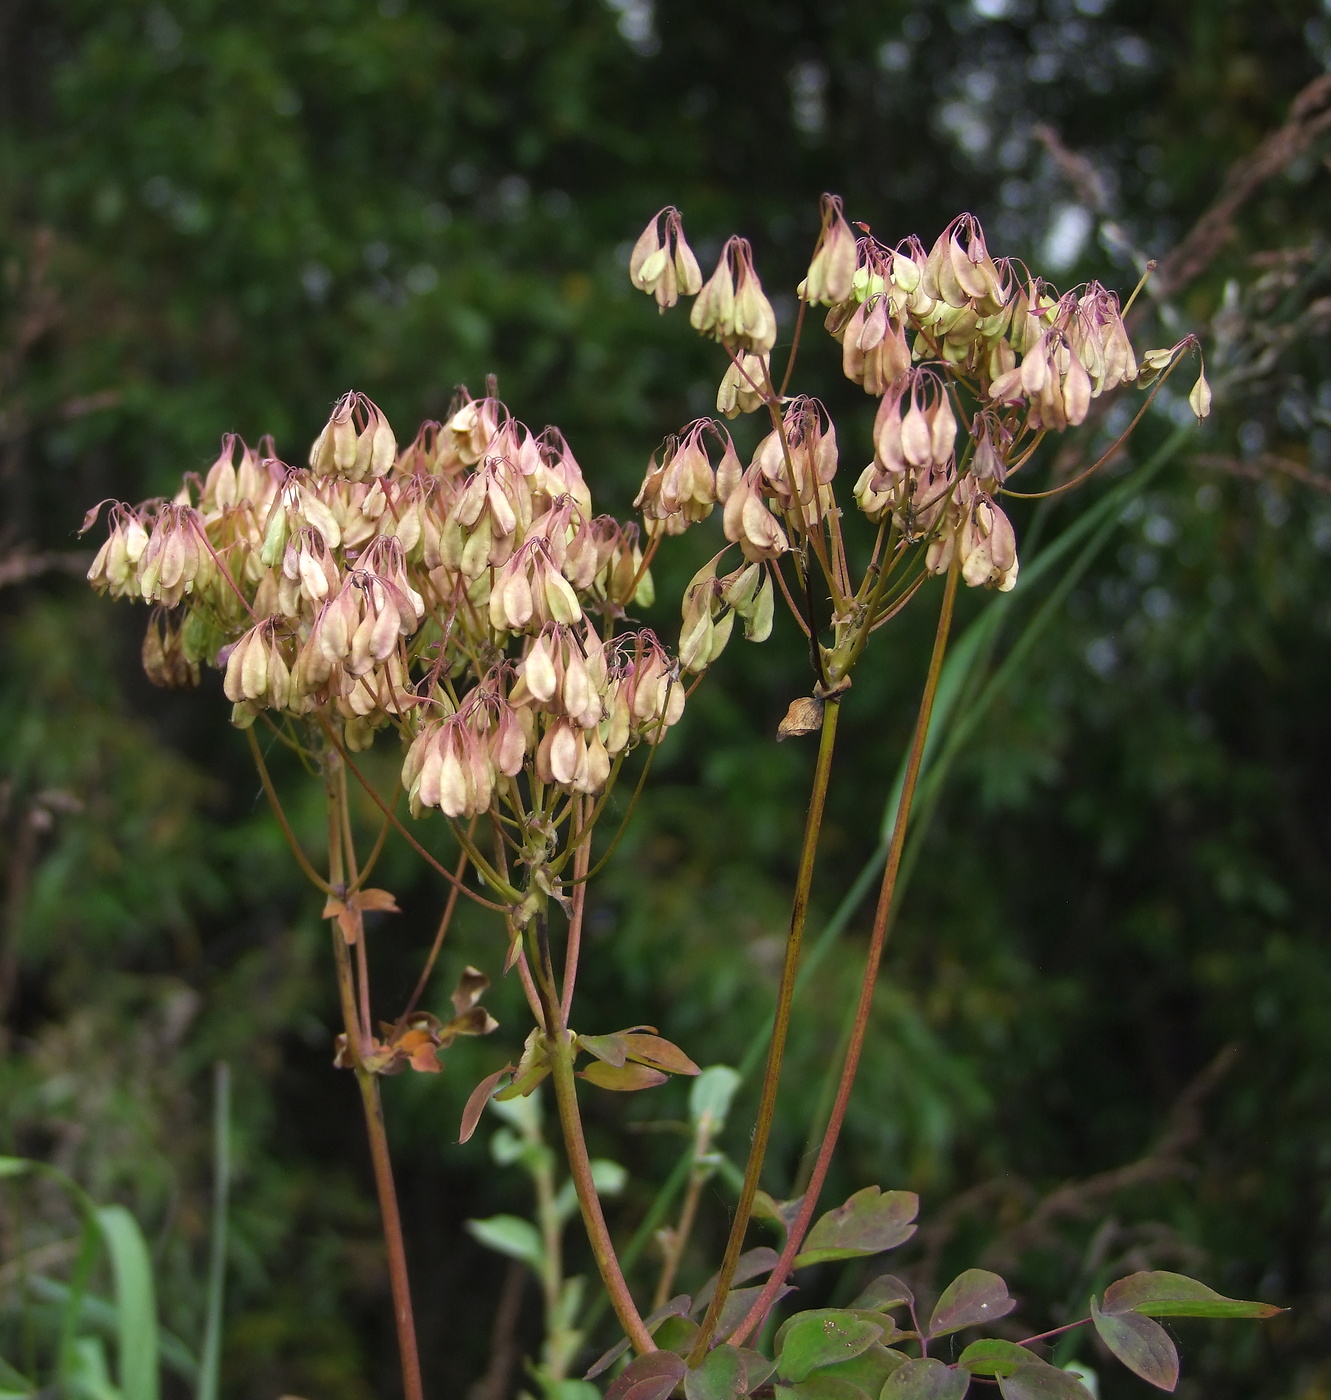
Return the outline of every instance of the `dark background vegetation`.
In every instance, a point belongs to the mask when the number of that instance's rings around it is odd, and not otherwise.
[[[976,211],[996,252],[1026,257],[1063,285],[1093,275],[1127,292],[1138,278],[1130,250],[1168,254],[1331,58],[1325,10],[1292,0],[772,0],[759,6],[682,0],[476,0],[10,0],[0,8],[0,861],[0,1151],[45,1157],[136,1212],[154,1243],[167,1325],[198,1340],[208,1204],[209,1065],[225,1057],[236,1075],[238,1149],[224,1393],[351,1400],[396,1393],[386,1282],[353,1087],[329,1066],[335,999],[317,903],[286,858],[212,675],[197,696],[153,692],[137,669],[141,613],[87,593],[76,526],[100,497],[144,498],[209,465],[221,432],[273,433],[286,460],[299,461],[337,394],[356,386],[385,408],[402,439],[491,371],[518,417],[564,428],[603,507],[624,509],[660,436],[710,406],[719,354],[627,288],[627,246],[655,208],[678,203],[704,263],[732,229],[749,235],[787,331],[824,188],[889,240]],[[960,760],[934,814],[891,950],[835,1190],[872,1183],[921,1191],[925,1235],[901,1257],[925,1290],[977,1260],[1008,1269],[1032,1328],[1054,1326],[1115,1268],[1174,1267],[1292,1309],[1271,1324],[1180,1325],[1187,1397],[1324,1397],[1331,1388],[1331,833],[1327,798],[1331,623],[1331,370],[1326,353],[1328,143],[1317,136],[1278,155],[1138,329],[1142,345],[1200,331],[1216,369],[1217,413],[1129,515]],[[807,690],[806,659],[788,627],[761,650],[734,644],[663,754],[636,826],[593,896],[578,1026],[657,1023],[703,1063],[737,1061],[769,1006],[812,752],[771,738],[786,701]],[[431,1394],[462,1397],[488,1361],[490,1317],[506,1266],[463,1233],[465,1217],[528,1209],[523,1179],[490,1163],[485,1132],[452,1146],[465,1093],[521,1042],[524,1015],[507,983],[490,998],[504,1028],[453,1053],[444,1076],[387,1084]],[[932,623],[927,600],[882,641],[851,692],[815,901],[824,917],[868,854],[907,732]],[[767,1186],[788,1192],[841,1027],[870,913],[862,909],[802,1004]],[[683,1087],[628,1102],[587,1095],[594,1146],[632,1167],[617,1226],[631,1229],[680,1150],[677,1136],[623,1127],[684,1116]],[[385,1015],[413,982],[442,891],[399,846],[383,872],[407,912],[375,932]],[[869,407],[817,336],[801,370],[841,415],[844,472],[867,459]],[[500,978],[500,930],[468,913],[446,949],[436,1001],[468,960]],[[1,1209],[4,1257],[62,1235],[54,1203],[15,1195]],[[696,1288],[717,1255],[731,1195],[714,1187],[680,1282]],[[1180,405],[1164,402],[1132,443],[1136,462],[1166,435]],[[741,1160],[753,1106],[749,1086],[722,1145]],[[659,571],[667,601],[691,569],[691,539]],[[1104,488],[1096,482],[1039,520],[1056,530]],[[538,1343],[535,1288],[528,1288],[520,1341]],[[1105,1370],[1105,1395],[1141,1394],[1137,1381]],[[313,844],[319,818],[282,776]]]

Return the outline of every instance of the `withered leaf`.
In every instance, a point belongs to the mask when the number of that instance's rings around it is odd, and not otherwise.
[[[822,727],[824,706],[822,701],[814,697],[800,697],[790,703],[786,714],[778,726],[777,737],[778,742],[817,731]]]
[[[671,1073],[692,1076],[700,1074],[700,1069],[680,1048],[664,1038],[653,1034],[631,1033],[621,1033],[620,1037],[625,1044],[628,1059]]]
[[[513,1072],[514,1066],[509,1064],[480,1081],[467,1100],[461,1122],[459,1143],[466,1143],[473,1134],[485,1107],[501,1079]]]

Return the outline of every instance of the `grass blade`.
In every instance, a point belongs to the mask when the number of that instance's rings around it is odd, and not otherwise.
[[[111,1259],[115,1284],[118,1342],[118,1379],[122,1400],[158,1400],[159,1389],[158,1365],[159,1355],[158,1329],[151,1259],[143,1234],[133,1216],[121,1205],[98,1208],[97,1217]]]

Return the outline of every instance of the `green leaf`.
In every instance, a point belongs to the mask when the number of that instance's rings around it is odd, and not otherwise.
[[[889,1274],[883,1274],[872,1280],[856,1297],[850,1304],[852,1308],[886,1312],[894,1307],[911,1304],[914,1300],[913,1292],[901,1279]]]
[[[123,1400],[157,1400],[159,1351],[157,1319],[151,1257],[143,1234],[134,1218],[124,1207],[113,1205],[97,1209],[97,1216],[103,1239],[112,1260],[117,1315],[119,1388]]]
[[[829,1376],[819,1371],[799,1384],[792,1386],[777,1385],[774,1390],[774,1400],[872,1400],[868,1393],[850,1382]]]
[[[970,1383],[970,1373],[956,1366],[949,1366],[934,1358],[923,1358],[908,1361],[896,1368],[888,1377],[880,1393],[880,1400],[962,1400]]]
[[[667,1081],[668,1075],[641,1063],[627,1063],[617,1067],[598,1061],[592,1061],[578,1076],[600,1087],[619,1092],[632,1092],[656,1086]]]
[[[570,1379],[566,1379],[556,1382],[551,1393],[551,1400],[601,1400],[600,1393],[595,1387],[585,1381]]]
[[[690,1086],[689,1101],[690,1121],[696,1127],[706,1119],[714,1135],[723,1126],[740,1079],[739,1072],[727,1065],[713,1065],[702,1071]]]
[[[1179,1359],[1176,1347],[1164,1328],[1150,1318],[1134,1312],[1118,1314],[1102,1312],[1093,1297],[1090,1304],[1092,1320],[1097,1332],[1111,1352],[1129,1369],[1146,1381],[1166,1391],[1174,1391],[1179,1378]]]
[[[539,1232],[530,1221],[511,1215],[499,1215],[486,1219],[475,1219],[465,1222],[469,1233],[486,1247],[526,1263],[538,1273],[543,1266],[544,1252]]]
[[[691,1319],[679,1316],[669,1316],[654,1330],[653,1336],[657,1345],[663,1350],[685,1355],[690,1351],[700,1330],[699,1324]]]
[[[115,1386],[111,1379],[104,1347],[100,1338],[84,1336],[78,1339],[73,1345],[68,1375],[71,1390],[87,1400],[123,1400],[121,1393]]]
[[[778,1360],[777,1371],[783,1381],[800,1382],[816,1370],[859,1355],[882,1335],[882,1326],[862,1320],[851,1313],[828,1312],[820,1316],[805,1316],[796,1319],[785,1335]]]
[[[684,1390],[686,1400],[732,1400],[743,1395],[748,1388],[744,1358],[737,1349],[725,1344],[711,1350],[698,1368],[689,1370],[685,1377]]]
[[[758,1351],[745,1347],[733,1348],[743,1361],[745,1368],[745,1394],[757,1390],[772,1374],[775,1369],[776,1363]]]
[[[995,1273],[977,1268],[965,1271],[950,1283],[937,1302],[926,1330],[930,1338],[946,1335],[966,1327],[989,1322],[1006,1315],[1016,1307],[1016,1301],[1010,1297],[1004,1280]]]
[[[0,1156],[0,1178],[14,1177],[26,1173],[29,1169],[30,1163],[25,1159],[7,1156]]]
[[[998,1377],[998,1385],[1005,1400],[1092,1400],[1090,1391],[1068,1371],[1037,1361],[1029,1365],[1018,1367],[1010,1375]]]
[[[686,1365],[682,1358],[670,1352],[654,1351],[636,1358],[607,1389],[605,1400],[666,1400],[686,1372]]]
[[[627,1057],[627,1047],[624,1036],[617,1034],[607,1035],[577,1036],[577,1046],[605,1063],[615,1067],[623,1066]]]
[[[1106,1289],[1101,1308],[1105,1314],[1116,1316],[1131,1312],[1149,1316],[1180,1316],[1206,1318],[1265,1318],[1284,1311],[1280,1307],[1260,1302],[1229,1299],[1190,1277],[1165,1271],[1142,1271],[1121,1279]]]
[[[852,1195],[845,1203],[822,1216],[809,1232],[801,1252],[793,1262],[796,1268],[827,1261],[865,1256],[893,1248],[911,1237],[917,1228],[913,1222],[918,1213],[919,1199],[915,1193],[906,1191],[881,1192],[877,1186],[870,1186]]]
[[[965,1348],[958,1359],[958,1364],[977,1375],[1000,1376],[1010,1375],[1017,1367],[1041,1362],[1028,1349],[1010,1341],[999,1339],[987,1338],[974,1342]]]
[[[876,1341],[858,1356],[818,1371],[817,1377],[826,1376],[851,1383],[872,1396],[877,1397],[887,1379],[895,1370],[909,1359],[904,1353],[888,1348]]]

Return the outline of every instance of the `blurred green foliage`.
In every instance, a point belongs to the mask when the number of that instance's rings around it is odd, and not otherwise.
[[[211,678],[197,697],[153,693],[137,670],[139,616],[89,596],[63,566],[84,509],[103,496],[139,499],[210,463],[221,432],[270,433],[294,462],[346,387],[369,392],[403,437],[490,372],[518,416],[563,427],[600,501],[623,510],[660,435],[711,407],[716,353],[627,288],[627,246],[656,207],[677,203],[704,264],[732,229],[748,234],[787,329],[824,188],[881,236],[934,235],[962,207],[981,215],[993,246],[1064,278],[1136,283],[1128,247],[1165,254],[1331,56],[1331,19],[1310,1],[778,0],[760,7],[640,0],[276,0],[16,1],[0,13],[0,562],[6,563],[0,680],[0,999],[0,1151],[46,1158],[137,1213],[154,1247],[165,1326],[196,1343],[207,1232],[207,1065],[225,1056],[238,1077],[225,1394],[351,1400],[395,1391],[386,1285],[352,1088],[329,1068],[335,1000],[314,898],[299,885]],[[1331,1382],[1324,1341],[1331,1318],[1331,970],[1326,698],[1331,670],[1331,370],[1325,345],[1329,196],[1321,140],[1258,189],[1203,272],[1141,328],[1152,344],[1198,329],[1216,363],[1217,411],[1192,453],[1152,484],[963,753],[935,810],[885,969],[877,1018],[834,1188],[911,1186],[925,1196],[918,1271],[1004,1260],[1034,1331],[1113,1267],[1187,1267],[1226,1292],[1290,1303],[1288,1318],[1219,1335],[1181,1328],[1188,1396],[1323,1396]],[[791,636],[727,653],[665,750],[631,832],[593,895],[577,1025],[660,1024],[701,1063],[737,1062],[769,1010],[811,753],[770,739],[786,703],[808,687],[802,648]],[[462,1396],[485,1367],[502,1268],[463,1230],[463,1219],[525,1208],[519,1174],[494,1173],[483,1141],[451,1147],[468,1088],[516,1049],[524,1015],[510,978],[486,999],[504,1026],[493,1041],[458,1044],[440,1081],[403,1077],[387,1089],[431,1393]],[[825,917],[869,852],[909,727],[932,619],[909,614],[850,695],[815,899]],[[775,1194],[792,1186],[857,974],[863,910],[800,1005],[770,1175]],[[614,1212],[627,1233],[685,1145],[683,1088],[629,1102],[586,1097],[593,1149],[629,1163],[634,1177]],[[374,929],[377,984],[391,1002],[410,991],[442,894],[395,841],[382,869],[405,914]],[[842,422],[845,471],[868,449],[868,408],[815,336],[800,371]],[[74,1231],[57,1198],[26,1214],[0,1203],[0,1266]],[[498,977],[503,942],[483,915],[464,911],[444,953],[436,1000],[468,961]],[[720,1184],[708,1196],[681,1285],[710,1272],[731,1199]],[[1076,498],[1019,517],[1019,539],[1048,538],[1080,509]],[[317,850],[320,815],[277,761],[299,830]],[[673,596],[705,546],[685,541],[658,593]],[[1131,450],[1138,462],[1169,430],[1169,412],[1151,415]],[[742,1090],[723,1147],[741,1157],[748,1112]],[[1085,163],[1060,162],[1033,132],[1042,121]],[[519,1341],[535,1354],[539,1311],[529,1288]],[[3,1275],[2,1327],[17,1326],[12,1281]]]

